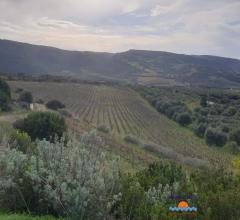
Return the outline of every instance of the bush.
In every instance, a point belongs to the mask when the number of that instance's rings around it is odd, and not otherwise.
[[[130,219],[137,220],[154,219],[158,219],[171,220],[172,218],[168,215],[168,211],[169,205],[167,205],[168,199],[171,195],[177,193],[180,188],[185,184],[186,178],[185,174],[180,167],[173,164],[154,163],[149,165],[149,167],[133,175],[123,176],[121,183],[122,187],[121,191],[122,195],[121,199],[117,202],[114,208],[114,212],[119,219]]]
[[[206,96],[202,96],[200,100],[200,104],[202,107],[206,107],[207,105],[207,100]]]
[[[99,125],[97,128],[97,130],[103,132],[104,133],[108,133],[112,130],[106,125],[102,124],[103,125]]]
[[[32,103],[33,101],[33,97],[31,93],[32,92],[25,91],[21,93],[19,99],[19,101],[23,102]]]
[[[227,143],[228,150],[229,148],[230,150],[233,154],[237,154],[240,153],[240,148],[236,142],[232,141],[231,141]]]
[[[39,99],[35,102],[39,104],[44,104],[44,101],[42,99]]]
[[[203,123],[199,123],[201,124],[194,124],[193,129],[194,133],[198,136],[200,137],[204,137],[205,132],[207,127],[207,124]]]
[[[183,126],[187,126],[187,125],[191,124],[192,120],[190,114],[186,112],[178,114],[176,120],[179,124]]]
[[[239,146],[240,144],[240,129],[237,129],[233,131],[230,133],[230,140],[235,141]]]
[[[185,157],[180,158],[180,161],[183,163],[192,167],[199,168],[203,168],[210,167],[210,166],[209,162],[198,158],[189,157],[185,156]]]
[[[141,141],[136,137],[132,135],[127,135],[124,137],[124,141],[131,144],[137,145],[141,145]]]
[[[230,130],[228,126],[224,125],[222,127],[222,131],[226,133],[228,133]]]
[[[226,134],[213,128],[208,128],[205,133],[205,139],[207,144],[209,145],[224,146],[227,140],[227,138]]]
[[[157,145],[153,143],[147,143],[143,145],[144,149],[151,152],[156,154],[160,156],[165,158],[172,159],[176,160],[178,157],[178,153],[176,153],[173,149],[164,147],[159,145]]]
[[[25,153],[29,151],[33,151],[32,146],[33,148],[33,145],[31,141],[31,139],[28,134],[24,132],[20,132],[20,131],[14,129],[10,134],[10,137],[9,144],[11,148],[15,148]]]
[[[230,116],[230,117],[235,115],[237,113],[237,109],[235,107],[231,106],[229,107],[228,107],[224,113],[224,115],[229,116]]]
[[[58,112],[62,115],[66,117],[71,118],[72,116],[72,114],[68,111],[64,109],[59,109]]]
[[[47,101],[46,107],[47,105],[47,108],[54,110],[56,110],[60,109],[65,108],[65,105],[59,101],[57,100],[52,100],[48,102]]]
[[[15,93],[19,93],[23,92],[23,89],[21,88],[17,88],[15,91]]]
[[[11,95],[10,88],[8,84],[7,85],[7,81],[6,83],[5,81],[0,79],[0,93],[4,93],[10,97]]]
[[[66,130],[66,125],[64,119],[57,114],[48,112],[34,112],[30,114],[24,119],[15,123],[15,127],[20,130],[26,132],[30,136],[32,140],[41,139],[39,140],[44,139],[48,140],[52,142],[57,138],[61,138],[63,134]]]
[[[10,110],[10,106],[11,96],[10,89],[7,83],[4,81],[0,79],[0,111],[8,111]]]
[[[67,217],[74,220],[93,219],[108,219],[110,209],[117,199],[118,186],[119,170],[117,161],[110,161],[106,159],[106,155],[101,151],[103,144],[94,134],[84,134],[79,143],[76,140],[68,141],[67,146],[64,140],[55,143],[51,143],[45,140],[37,142],[36,153],[32,155],[28,154],[26,155],[15,149],[11,150],[9,149],[0,155],[0,165],[1,169],[0,178],[0,203],[12,210],[23,211],[27,211],[42,215],[47,214],[52,214]]]

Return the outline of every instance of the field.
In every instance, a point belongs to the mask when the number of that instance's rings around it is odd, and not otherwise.
[[[165,147],[170,148],[182,155],[206,160],[212,163],[219,163],[228,164],[230,156],[220,151],[213,147],[208,147],[201,139],[197,137],[189,130],[182,127],[176,123],[170,120],[165,116],[159,113],[152,107],[138,93],[127,87],[100,85],[67,83],[39,82],[8,81],[11,87],[13,92],[18,88],[23,88],[24,90],[32,92],[35,102],[39,99],[46,101],[54,99],[60,100],[66,105],[66,109],[72,113],[73,119],[78,123],[87,127],[94,128],[102,124],[109,126],[111,129],[111,135],[121,143],[125,135],[131,134],[139,138],[144,142],[152,142]]]

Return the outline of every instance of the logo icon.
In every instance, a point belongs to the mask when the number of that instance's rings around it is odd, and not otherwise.
[[[169,212],[170,210],[171,215],[176,215],[174,216],[181,215],[187,215],[196,216],[197,214],[197,207],[190,207],[188,202],[186,201],[180,201],[177,206],[173,206],[169,207]]]

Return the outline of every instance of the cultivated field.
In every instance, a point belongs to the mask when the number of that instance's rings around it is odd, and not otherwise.
[[[102,124],[108,125],[111,129],[111,133],[120,140],[127,134],[131,134],[136,136],[145,142],[153,142],[160,145],[171,148],[181,154],[206,160],[217,163],[220,161],[224,163],[228,163],[229,156],[213,148],[206,146],[204,141],[193,135],[192,132],[180,126],[159,113],[149,105],[145,99],[141,98],[139,94],[127,87],[99,85],[82,84],[43,82],[30,82],[10,81],[9,83],[13,92],[18,88],[22,88],[27,91],[31,91],[35,100],[42,99],[45,101],[55,99],[59,100],[65,104],[67,109],[72,113],[73,117],[79,121],[79,123],[85,124],[91,127],[95,127]]]

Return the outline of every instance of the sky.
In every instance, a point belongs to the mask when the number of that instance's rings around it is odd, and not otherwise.
[[[155,50],[189,54],[205,54],[236,58],[240,59],[240,0],[0,0],[0,39],[6,39],[36,44],[52,46],[64,49],[73,50],[89,51],[120,52],[132,49]]]

